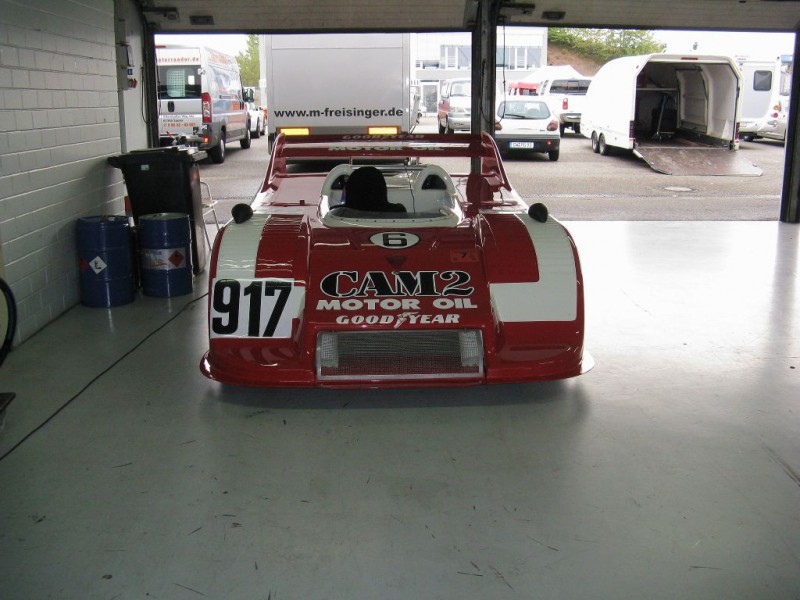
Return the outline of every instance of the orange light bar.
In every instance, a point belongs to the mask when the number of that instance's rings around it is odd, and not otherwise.
[[[307,127],[288,127],[286,128],[279,128],[279,133],[282,133],[288,136],[305,136],[310,135],[310,129]]]
[[[395,126],[377,126],[373,127],[368,127],[368,135],[395,135],[399,134],[399,127]]]

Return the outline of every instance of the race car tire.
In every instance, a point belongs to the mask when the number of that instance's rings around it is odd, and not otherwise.
[[[548,151],[548,156],[550,161],[556,161],[559,159],[560,151],[558,150]]]
[[[247,149],[251,147],[251,136],[249,124],[245,132],[245,137],[240,140],[240,145],[242,149]]]
[[[225,160],[225,132],[223,131],[218,145],[208,151],[208,153],[212,161],[217,164],[222,164]]]
[[[604,134],[600,134],[598,141],[598,153],[603,156],[608,156],[610,151],[610,150],[605,140]]]
[[[591,136],[591,144],[592,150],[595,154],[599,152],[599,148],[598,137],[596,132],[593,132]]]

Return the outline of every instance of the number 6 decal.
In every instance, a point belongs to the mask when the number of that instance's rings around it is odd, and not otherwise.
[[[416,234],[398,231],[391,231],[373,234],[369,240],[374,244],[381,247],[389,249],[398,249],[407,248],[415,245],[419,242],[419,238]]]
[[[291,336],[292,320],[298,317],[302,309],[305,292],[304,287],[294,285],[293,280],[283,279],[250,279],[246,280],[218,279],[213,284],[209,326],[211,337],[240,337],[287,338]]]

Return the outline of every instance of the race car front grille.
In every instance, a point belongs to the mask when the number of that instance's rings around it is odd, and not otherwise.
[[[322,332],[318,335],[316,362],[318,380],[381,379],[421,379],[474,378],[483,376],[483,342],[480,330],[438,330],[433,331]]]

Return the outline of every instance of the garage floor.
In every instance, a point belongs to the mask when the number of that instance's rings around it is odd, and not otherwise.
[[[585,376],[564,382],[439,390],[341,391],[225,388],[200,376],[197,365],[206,346],[204,276],[195,281],[196,295],[170,299],[139,297],[133,304],[108,310],[76,307],[10,354],[0,373],[0,391],[16,391],[0,441],[0,596],[5,600],[60,599],[456,599],[799,599],[800,593],[800,295],[798,226],[766,222],[578,222],[569,224],[581,252],[587,285],[588,344],[597,366]]]

